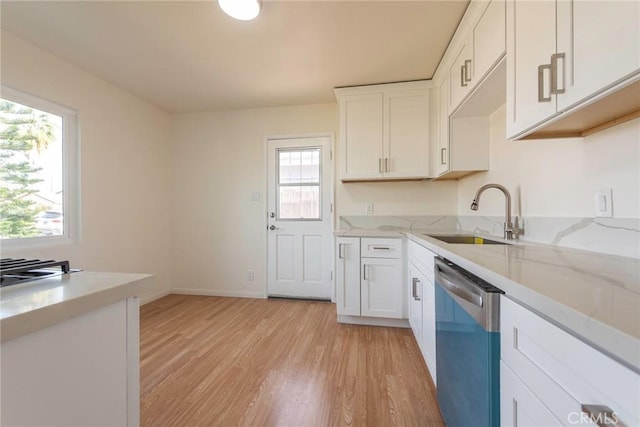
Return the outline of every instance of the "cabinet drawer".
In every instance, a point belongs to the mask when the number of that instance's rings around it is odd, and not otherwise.
[[[413,241],[408,241],[408,260],[416,266],[419,270],[433,281],[434,280],[433,276],[434,268],[433,259],[437,255],[428,249]]]
[[[397,259],[402,258],[402,240],[393,238],[361,238],[361,257],[374,258],[392,258]]]
[[[566,425],[575,424],[575,419],[582,416],[582,405],[602,405],[610,408],[615,413],[608,418],[618,419],[625,425],[640,425],[640,375],[524,307],[503,296],[501,303],[501,358],[554,415],[559,420]],[[601,418],[607,417],[602,413]]]

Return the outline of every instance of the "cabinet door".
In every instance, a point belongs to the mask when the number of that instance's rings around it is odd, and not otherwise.
[[[385,177],[394,178],[425,178],[429,176],[428,141],[429,130],[428,109],[429,98],[427,89],[385,92],[384,97],[384,159],[383,168]]]
[[[403,318],[403,297],[402,260],[398,259],[370,258],[362,258],[361,312],[362,316],[380,317],[389,318]]]
[[[410,263],[408,269],[408,292],[409,296],[408,313],[409,322],[415,338],[418,343],[421,350],[423,346],[422,340],[423,336],[422,328],[423,324],[422,313],[422,303],[421,299],[422,291],[422,283],[419,276],[419,271],[414,265]]]
[[[556,51],[556,39],[555,2],[547,0],[537,1],[514,1],[507,2],[507,103],[506,115],[507,137],[513,137],[556,114],[556,97],[551,94],[551,57]]]
[[[473,78],[472,53],[472,47],[471,40],[468,40],[460,49],[458,54],[450,67],[449,77],[450,81],[449,104],[449,112],[453,112],[460,104],[471,88]]]
[[[557,2],[558,32],[557,36],[558,54],[565,57],[558,59],[558,86],[566,92],[558,96],[558,109],[561,111],[633,74],[637,74],[640,69],[640,1],[596,1],[564,0]]]
[[[516,427],[520,426],[535,427],[550,427],[563,425],[538,399],[529,388],[526,387],[503,361],[500,361],[500,423],[502,427]],[[580,421],[580,414],[576,414],[574,421]],[[574,422],[577,425],[582,423]],[[570,422],[570,418],[566,421]]]
[[[485,10],[481,18],[473,30],[473,85],[483,78],[487,73],[503,56],[505,52],[505,38],[506,32],[505,25],[505,0],[492,0]]]
[[[381,178],[382,174],[383,144],[383,93],[346,96],[340,99],[341,163],[341,178],[354,179]]]
[[[440,85],[438,89],[439,99],[439,129],[435,162],[435,175],[438,176],[448,171],[449,169],[450,146],[449,131],[449,78],[446,78]]]
[[[337,313],[341,315],[351,315],[360,316],[360,238],[337,238],[336,241],[337,246],[336,251],[337,256],[336,269],[336,293]]]

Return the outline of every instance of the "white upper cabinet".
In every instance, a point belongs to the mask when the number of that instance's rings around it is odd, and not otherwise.
[[[449,69],[450,94],[449,101],[450,107],[449,112],[455,110],[461,102],[471,90],[473,81],[472,74],[473,69],[472,64],[472,42],[469,40],[459,48],[459,52]]]
[[[505,55],[506,37],[506,17],[505,0],[492,0],[489,3],[482,16],[473,29],[473,59],[472,63],[473,67],[472,80],[474,85],[482,79],[499,61]]]
[[[383,94],[380,92],[367,94],[353,95],[340,97],[340,123],[341,169],[342,177],[348,177],[356,179],[381,175],[381,160],[383,156]]]
[[[558,55],[565,55],[563,59],[558,59],[558,80],[565,79],[564,93],[557,97],[558,110],[564,110],[595,93],[635,74],[640,70],[640,4],[637,0],[629,1],[609,1],[563,0],[557,2],[557,37]],[[563,89],[562,81],[558,81],[558,87]]]
[[[453,112],[476,86],[500,60],[505,55],[505,0],[477,1],[479,16],[468,31],[459,36],[463,43],[457,44],[458,48],[457,54],[449,67],[450,90],[449,107],[449,112]]]
[[[640,76],[640,1],[588,1],[584,0],[532,1],[509,0],[507,4],[507,137],[519,138],[539,128],[564,117],[557,117],[569,111],[573,114],[582,107],[614,88],[622,87]],[[608,107],[595,115],[596,119],[583,120],[584,131],[599,124],[597,118],[609,114]],[[572,128],[556,126],[559,137],[564,132],[568,137]],[[618,118],[630,111],[622,111]],[[637,105],[624,108],[637,109]]]
[[[411,82],[405,83],[378,85],[335,89],[339,103],[340,125],[340,180],[345,181],[357,181],[399,179],[421,179],[429,177],[429,94],[430,82]]]

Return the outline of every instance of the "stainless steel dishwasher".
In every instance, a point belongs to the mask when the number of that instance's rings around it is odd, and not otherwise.
[[[436,349],[437,395],[441,411],[447,427],[490,426],[500,426],[499,414],[500,409],[499,380],[500,339],[499,330],[499,305],[501,290],[445,259],[437,257],[435,261]]]

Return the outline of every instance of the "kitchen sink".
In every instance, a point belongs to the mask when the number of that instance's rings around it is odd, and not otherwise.
[[[472,244],[483,245],[481,244],[490,245],[508,245],[511,243],[502,242],[484,238],[471,235],[437,235],[425,234],[426,236],[442,241],[446,243],[455,244]]]

